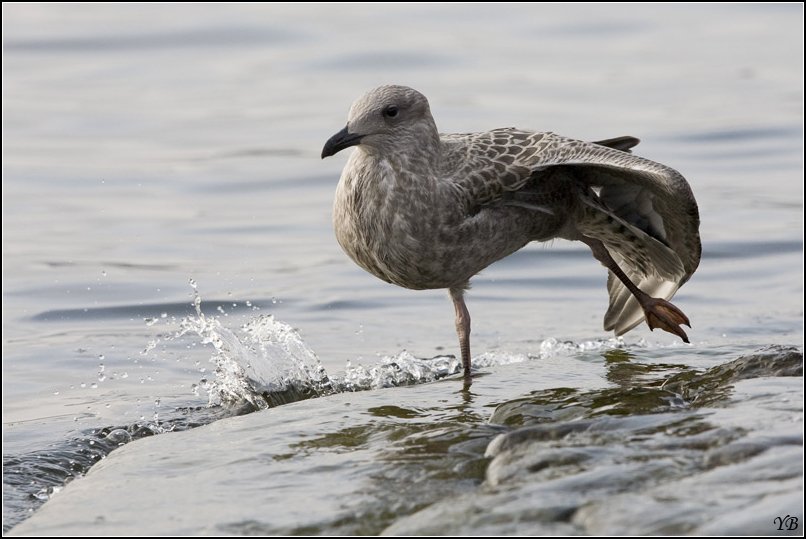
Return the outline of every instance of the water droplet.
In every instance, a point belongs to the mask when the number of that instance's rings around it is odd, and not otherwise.
[[[123,429],[115,429],[106,434],[106,439],[114,443],[117,443],[119,446],[129,442],[132,440],[131,434],[127,430]]]
[[[63,487],[61,486],[42,487],[41,489],[32,495],[39,500],[45,501],[49,499],[54,495],[61,491]]]
[[[97,383],[92,383],[90,387],[93,389],[97,389],[99,387]]]
[[[54,395],[58,395],[61,393],[58,391],[56,391],[52,394]]]
[[[121,378],[128,378],[128,376],[129,376],[127,372],[124,372],[121,376]]]
[[[160,402],[161,402],[160,398],[157,398],[154,403],[156,407],[158,407],[160,406]]]
[[[105,368],[104,364],[100,362],[99,367],[99,372],[104,372]],[[103,354],[98,357],[103,360],[104,358]]]

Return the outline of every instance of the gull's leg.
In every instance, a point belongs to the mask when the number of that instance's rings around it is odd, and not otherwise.
[[[465,291],[461,288],[451,288],[449,291],[455,308],[456,316],[455,320],[457,333],[459,340],[462,362],[464,370],[464,377],[466,381],[470,380],[471,363],[469,339],[470,333],[470,316],[463,297]]]
[[[608,269],[624,284],[637,300],[644,311],[647,323],[651,330],[658,328],[678,336],[685,342],[690,343],[685,331],[679,325],[684,324],[691,328],[689,320],[683,312],[671,303],[661,298],[654,298],[645,293],[634,284],[613,259],[602,242],[592,238],[583,236],[578,239],[590,247],[594,257]]]

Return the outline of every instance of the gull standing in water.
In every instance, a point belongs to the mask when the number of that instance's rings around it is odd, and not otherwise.
[[[471,379],[470,316],[463,297],[473,275],[533,241],[547,241],[557,238],[583,242],[609,271],[607,284],[610,300],[603,327],[619,336],[646,320],[650,329],[659,328],[690,342],[680,324],[691,325],[685,314],[668,301],[697,269],[701,254],[698,206],[688,183],[676,170],[629,153],[639,140],[629,136],[588,143],[550,133],[507,128],[468,134],[439,134],[426,97],[409,87],[388,85],[371,90],[352,104],[346,127],[329,139],[322,150],[322,159],[349,147],[356,146],[344,169],[336,191],[333,217],[337,241],[354,262],[381,280],[414,290],[447,288],[455,308],[455,319],[465,378]]]

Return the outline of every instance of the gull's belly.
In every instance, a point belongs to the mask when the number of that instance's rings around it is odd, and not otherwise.
[[[533,238],[530,232],[534,215],[523,211],[485,211],[474,217],[451,222],[438,214],[426,215],[402,215],[398,213],[375,214],[369,219],[362,219],[361,212],[339,210],[338,205],[334,215],[334,226],[339,244],[356,264],[382,280],[411,289],[432,289],[464,286],[471,277],[496,261],[520,249]]]
[[[336,235],[339,244],[355,263],[370,273],[383,280],[406,288],[417,289],[447,288],[462,282],[462,275],[457,276],[455,271],[450,271],[450,254],[448,249],[438,237],[436,229],[432,235],[422,234],[411,235],[410,231],[392,226],[393,220],[377,219],[372,222],[364,222],[348,214],[334,220]]]

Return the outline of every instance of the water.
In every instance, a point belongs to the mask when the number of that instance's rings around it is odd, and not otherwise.
[[[802,189],[802,6],[462,6],[247,6],[3,5],[3,379],[4,529],[22,533],[489,533],[778,533],[774,518],[802,517],[803,194]],[[642,138],[637,154],[669,164],[688,177],[700,203],[704,252],[701,267],[674,300],[692,319],[691,347],[641,326],[618,341],[600,331],[606,304],[605,273],[582,246],[560,242],[530,246],[477,276],[467,302],[473,316],[473,358],[482,373],[468,392],[458,379],[452,306],[443,291],[412,292],[384,284],[355,267],[337,247],[330,224],[330,205],[343,158],[318,160],[323,142],[343,126],[350,101],[372,86],[392,81],[424,91],[442,131],[469,131],[512,125],[592,140],[629,134]]]

